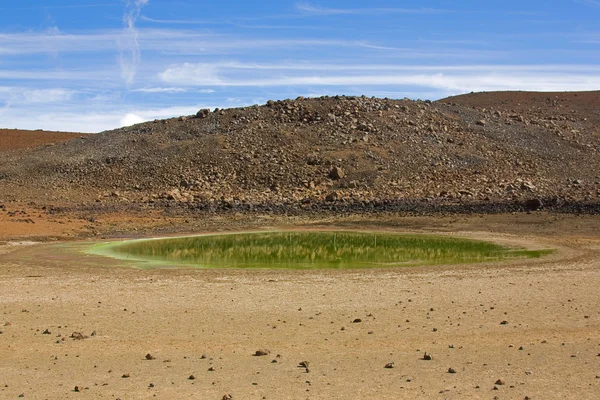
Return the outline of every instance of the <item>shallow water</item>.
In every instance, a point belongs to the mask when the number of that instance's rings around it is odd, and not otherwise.
[[[521,258],[537,258],[549,252],[545,250],[529,250],[508,247],[492,243],[467,239],[424,235],[407,235],[366,232],[262,232],[256,233],[221,234],[178,238],[139,240],[105,244],[98,247],[92,252],[121,259],[147,262],[145,267],[176,266],[190,266],[200,268],[259,268],[304,269],[386,267],[474,263]]]

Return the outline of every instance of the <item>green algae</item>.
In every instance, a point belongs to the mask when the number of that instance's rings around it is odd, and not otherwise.
[[[264,268],[287,269],[344,269],[378,267],[394,267],[465,264],[509,260],[523,258],[538,258],[551,252],[551,250],[530,250],[505,246],[489,242],[445,236],[421,235],[410,235],[376,232],[353,232],[292,231],[288,232],[264,232],[206,235],[175,238],[147,239],[108,243],[94,246],[90,253],[108,256],[122,260],[136,261],[143,268],[183,266],[199,268]]]

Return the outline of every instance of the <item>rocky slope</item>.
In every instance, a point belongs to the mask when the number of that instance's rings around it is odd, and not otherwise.
[[[530,208],[561,208],[582,205],[597,208],[600,190],[600,92],[576,93],[534,93],[509,92],[475,94],[444,99],[437,102],[350,97],[330,97],[276,101],[269,101],[266,105],[216,111],[200,110],[197,115],[150,122],[72,140],[65,143],[9,153],[0,162],[0,187],[3,198],[34,201],[40,204],[126,205],[130,207],[180,208],[204,210],[303,209],[328,208],[356,210],[377,208],[407,210],[470,206],[504,210],[526,206]]]

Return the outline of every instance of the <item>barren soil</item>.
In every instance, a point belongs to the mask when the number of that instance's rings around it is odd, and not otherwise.
[[[44,131],[32,131],[5,129],[0,129],[0,152],[14,150],[20,150],[28,148],[33,148],[39,146],[66,142],[72,139],[86,136],[85,134],[77,133],[56,132]]]
[[[299,229],[322,227],[446,233],[522,244],[529,247],[551,247],[559,250],[547,259],[483,266],[304,272],[299,271],[177,270],[137,270],[100,258],[79,256],[65,244],[5,244],[0,259],[0,360],[0,393],[2,398],[99,398],[222,399],[227,393],[238,399],[256,398],[279,399],[417,398],[546,399],[595,399],[600,389],[600,307],[597,301],[597,288],[600,284],[598,218],[533,214],[472,217],[349,219],[312,221],[276,220],[259,228],[288,227]],[[209,231],[228,225],[217,220],[205,222]],[[88,336],[80,341],[70,337],[76,331]],[[270,352],[264,356],[252,355],[263,348]],[[309,372],[297,364],[309,361]],[[432,354],[432,360],[422,360],[424,353]],[[393,361],[394,368],[383,368]]]

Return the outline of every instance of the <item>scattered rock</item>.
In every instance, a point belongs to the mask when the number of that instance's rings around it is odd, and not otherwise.
[[[123,374],[121,377],[124,378],[129,378],[130,376],[130,374],[128,373]]]
[[[495,385],[500,385],[498,386],[505,385],[505,380],[501,378],[500,378],[496,380]]]
[[[448,371],[448,373],[453,374],[457,373],[455,372],[457,371],[453,368],[449,368]]]
[[[428,361],[432,360],[432,355],[428,354],[426,353],[428,352],[425,352],[422,359]]]
[[[146,360],[155,360],[155,357],[149,353],[147,353],[145,357]]]
[[[353,323],[361,323],[362,321],[362,319],[358,318],[357,318],[353,320]]]
[[[258,349],[254,354],[254,356],[265,356],[270,354],[270,350],[266,349]]]
[[[210,113],[210,110],[208,109],[201,109],[196,113],[196,117],[202,119],[206,118]]]
[[[328,193],[325,199],[328,202],[333,202],[337,201],[338,197],[338,193],[334,191],[335,192]]]
[[[341,168],[336,166],[330,171],[329,176],[330,178],[334,180],[338,180],[344,178],[345,174],[345,171]]]
[[[476,125],[481,126],[486,126],[486,120],[480,120],[476,122]]]
[[[390,363],[385,364],[384,368],[389,369],[391,369],[395,367],[395,363],[394,362],[390,362]]]
[[[80,332],[73,332],[70,337],[75,340],[83,340],[88,338],[88,336],[84,335]]]
[[[41,333],[45,335],[49,335],[52,333],[48,330],[50,329],[46,329]]]
[[[196,379],[194,375],[193,374],[189,376],[188,379],[189,380],[195,380]]]
[[[508,321],[504,320],[505,321],[501,321],[500,325],[507,325],[508,323]]]

